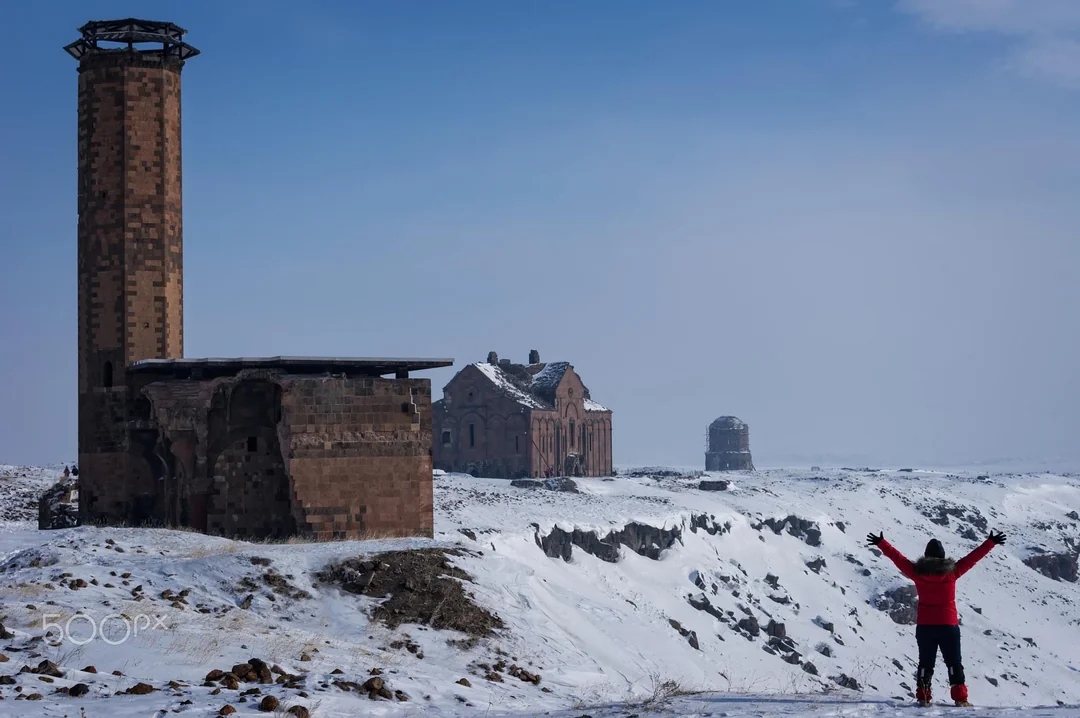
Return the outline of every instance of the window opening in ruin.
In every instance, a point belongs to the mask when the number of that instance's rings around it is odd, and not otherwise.
[[[470,448],[475,447],[475,425],[470,423],[469,428],[469,436]]]
[[[254,454],[258,449],[258,442],[257,437],[252,436],[247,438],[247,451]]]
[[[103,368],[103,386],[110,389],[113,385],[113,365],[111,361],[106,361]]]
[[[520,453],[519,439],[520,437],[519,436],[515,436],[515,451],[516,453]]]
[[[575,422],[571,420],[569,430],[569,445],[572,449],[575,445]]]
[[[451,434],[450,430],[442,430],[442,441],[443,445],[447,445],[447,446],[451,444]]]

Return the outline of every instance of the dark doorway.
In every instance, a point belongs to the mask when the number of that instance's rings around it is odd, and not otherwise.
[[[187,525],[196,530],[202,532],[206,532],[207,528],[207,495],[202,493],[189,495],[187,502]]]

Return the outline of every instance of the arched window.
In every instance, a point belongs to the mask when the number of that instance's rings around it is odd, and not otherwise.
[[[110,389],[113,385],[113,365],[111,361],[106,361],[103,368],[103,386]]]

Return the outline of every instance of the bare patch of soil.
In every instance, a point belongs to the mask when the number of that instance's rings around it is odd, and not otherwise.
[[[463,551],[455,549],[419,549],[384,553],[369,558],[359,557],[329,565],[315,576],[322,582],[339,585],[347,592],[385,599],[373,612],[372,618],[381,621],[392,629],[404,624],[419,624],[442,630],[455,630],[474,637],[486,637],[505,626],[500,617],[475,603],[473,596],[466,591],[463,582],[473,580],[467,573],[451,564],[447,557],[461,555]]]

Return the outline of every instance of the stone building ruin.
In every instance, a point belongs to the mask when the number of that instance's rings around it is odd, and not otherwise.
[[[78,282],[79,518],[81,523],[183,526],[210,533],[247,538],[359,538],[371,532],[396,535],[433,535],[430,380],[410,377],[410,372],[453,365],[450,359],[367,359],[286,357],[226,359],[183,359],[183,241],[181,143],[181,70],[199,51],[184,41],[186,31],[170,23],[129,19],[87,23],[65,50],[78,61]]]
[[[747,424],[734,416],[721,416],[713,421],[707,428],[707,444],[705,458],[705,471],[715,471],[754,470],[749,444],[749,432]]]
[[[539,352],[531,350],[528,364],[517,364],[490,351],[486,361],[467,365],[444,387],[443,398],[433,404],[434,468],[492,478],[510,478],[565,476],[609,476],[613,474],[612,449],[612,411],[596,401],[569,362],[541,362]]]

